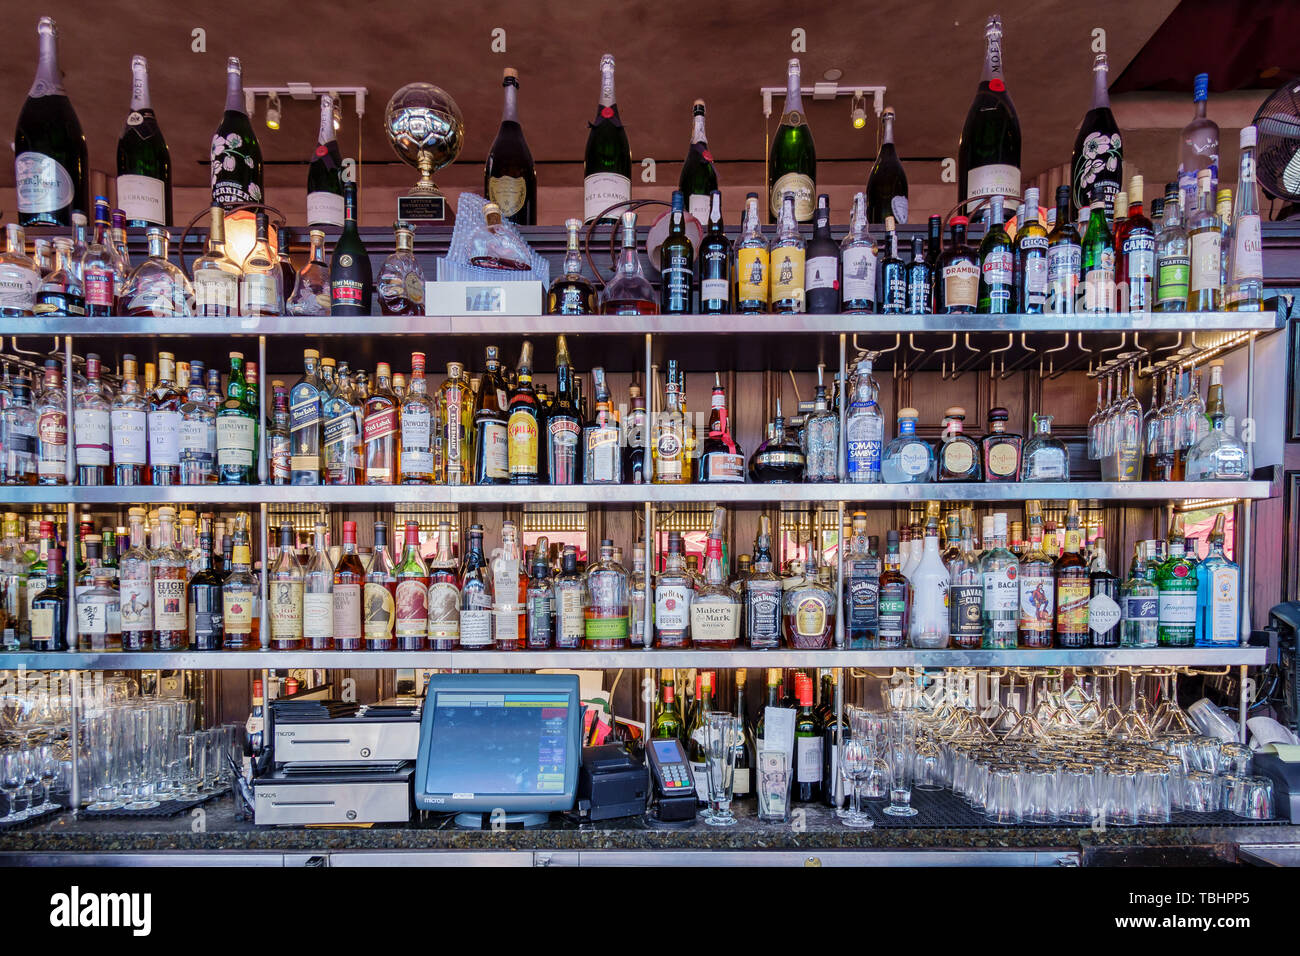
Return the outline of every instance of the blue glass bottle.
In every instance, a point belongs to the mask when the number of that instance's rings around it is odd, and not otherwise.
[[[1239,566],[1227,558],[1223,548],[1225,520],[1222,512],[1216,516],[1210,536],[1210,551],[1197,567],[1197,618],[1195,640],[1196,646],[1237,646],[1240,642],[1240,606],[1239,602],[1240,572]]]
[[[903,408],[898,413],[898,436],[889,442],[882,458],[881,470],[883,483],[926,483],[935,481],[935,453],[931,444],[914,433],[919,413],[914,408]]]

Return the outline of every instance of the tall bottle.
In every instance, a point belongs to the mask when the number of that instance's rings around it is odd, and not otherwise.
[[[129,113],[117,145],[117,167],[116,194],[119,205],[125,213],[127,227],[146,228],[152,225],[169,226],[172,218],[172,191],[170,154],[150,101],[146,58],[137,54],[131,59],[132,93]]]
[[[1051,314],[1073,314],[1076,307],[1076,298],[1082,265],[1082,249],[1080,236],[1069,213],[1070,187],[1063,184],[1056,189],[1056,221],[1048,237],[1047,262],[1047,284],[1045,310]]]
[[[87,144],[77,116],[63,85],[57,52],[57,27],[50,17],[41,17],[38,23],[39,54],[35,78],[20,112],[14,136],[16,201],[19,226],[42,224],[69,226],[73,210],[87,211],[89,198]]]
[[[1095,202],[1103,202],[1107,218],[1112,217],[1115,194],[1121,190],[1123,160],[1122,139],[1110,105],[1108,91],[1108,58],[1105,52],[1095,55],[1093,66],[1094,86],[1092,104],[1081,125],[1074,146],[1071,168],[1071,217],[1076,218],[1078,211],[1089,207]]]
[[[1014,238],[1014,278],[1013,311],[1030,314],[1042,314],[1047,306],[1049,278],[1049,251],[1050,241],[1047,230],[1039,221],[1039,190],[1032,186],[1025,191],[1025,211]]]
[[[1121,312],[1151,312],[1155,302],[1156,240],[1152,222],[1144,215],[1143,200],[1144,181],[1142,176],[1132,176],[1128,191],[1129,208],[1127,217],[1115,230],[1117,306]]]
[[[545,429],[547,476],[551,485],[567,485],[581,483],[583,459],[580,447],[582,432],[581,413],[574,401],[574,378],[565,336],[560,334],[557,339],[556,375],[557,383],[555,399],[546,416]]]
[[[1221,305],[1221,291],[1220,287],[1222,223],[1214,209],[1213,174],[1209,169],[1202,169],[1197,175],[1197,205],[1187,224],[1190,255],[1190,275],[1187,311],[1216,311]]]
[[[370,260],[357,230],[357,184],[349,182],[344,185],[344,222],[342,232],[334,247],[330,265],[330,314],[334,316],[369,316],[372,310],[373,278]]]
[[[1168,555],[1155,570],[1155,582],[1158,593],[1158,620],[1157,639],[1160,647],[1192,647],[1195,642],[1197,619],[1198,568],[1192,558],[1187,555],[1183,514],[1174,516],[1167,539]]]
[[[510,484],[538,484],[540,479],[541,427],[541,411],[532,382],[533,364],[533,352],[531,342],[524,340],[516,370],[517,385],[511,394],[507,411],[507,459]]]
[[[868,228],[867,198],[865,193],[859,192],[855,194],[849,220],[849,232],[841,243],[840,256],[841,298],[841,311],[848,313],[871,313],[876,311],[876,284],[877,250]]]
[[[1196,568],[1198,587],[1198,614],[1196,641],[1197,646],[1236,646],[1240,641],[1241,630],[1240,597],[1240,567],[1224,553],[1225,521],[1224,512],[1216,515],[1210,537],[1210,549],[1208,555]]]
[[[813,220],[816,191],[816,153],[812,134],[802,107],[800,61],[793,57],[788,63],[786,96],[779,126],[773,138],[768,160],[768,198],[769,222],[777,222],[781,215],[784,195],[788,192],[794,194],[794,216],[797,224]]]
[[[1019,641],[1022,648],[1051,648],[1055,616],[1055,593],[1052,558],[1043,550],[1043,522],[1038,501],[1028,501],[1025,506],[1030,530],[1028,549],[1021,560],[1019,571],[1019,595],[1020,603],[1019,626]]]
[[[905,172],[894,143],[895,110],[891,107],[884,107],[880,119],[880,148],[868,178],[867,189],[868,203],[867,207],[868,221],[874,225],[883,225],[886,217],[892,216],[899,225],[907,224],[908,215],[908,184]]]
[[[308,170],[306,211],[309,227],[315,229],[338,228],[344,225],[344,192],[341,174],[342,160],[334,126],[333,115],[335,104],[334,97],[327,93],[321,96],[318,140]]]
[[[1263,308],[1263,277],[1258,186],[1255,151],[1257,142],[1257,127],[1249,126],[1241,129],[1239,172],[1232,216],[1232,240],[1228,252],[1226,279],[1223,292],[1224,308],[1230,311],[1257,311]]]
[[[909,645],[915,648],[946,648],[950,642],[949,591],[950,576],[940,557],[938,542],[938,518],[932,517],[927,520],[922,556],[909,578],[910,621],[908,631]]]
[[[1017,113],[1009,95],[1003,75],[1001,17],[994,15],[989,18],[985,29],[986,51],[981,79],[965,120],[958,148],[958,199],[962,200],[1000,195],[1005,199],[1016,200],[1020,194],[1021,131]]]
[[[950,314],[962,313],[972,314],[977,311],[981,272],[978,253],[966,243],[967,216],[953,216],[949,223],[952,235],[952,245],[941,253],[935,278],[936,287],[935,302],[935,312]]]
[[[662,243],[660,257],[661,271],[660,311],[665,314],[686,314],[692,312],[694,280],[694,252],[691,241],[686,233],[684,218],[684,198],[681,191],[674,191],[672,195],[668,234]]]
[[[392,571],[395,581],[395,629],[397,650],[424,650],[426,645],[428,626],[428,592],[429,578],[428,569],[420,552],[419,523],[414,521],[407,521],[405,527],[404,548],[400,559]]]
[[[1089,616],[1091,593],[1091,585],[1089,568],[1081,553],[1080,524],[1077,500],[1069,502],[1063,550],[1054,563],[1056,619],[1055,628],[1057,646],[1064,648],[1080,648],[1090,645]]]
[[[600,59],[601,87],[595,119],[591,122],[584,159],[584,222],[592,222],[609,206],[630,201],[631,175],[631,159],[627,135],[620,118],[615,98],[614,76],[615,62],[613,55],[605,54]],[[607,215],[611,219],[619,213],[616,209]]]
[[[697,311],[701,314],[725,314],[731,312],[732,269],[731,265],[732,255],[731,243],[726,234],[721,213],[721,193],[715,189],[709,196],[706,231],[701,240],[697,262],[698,303]]]
[[[1156,239],[1157,257],[1156,290],[1155,312],[1186,312],[1190,283],[1191,261],[1188,234],[1181,221],[1180,195],[1175,184],[1170,184],[1167,188],[1163,213],[1162,227]]]
[[[242,68],[239,58],[231,57],[227,61],[227,88],[225,110],[222,120],[213,135],[211,149],[211,180],[212,202],[226,208],[245,203],[260,203],[264,201],[262,153],[249,117],[245,111],[245,100],[242,82]]]
[[[231,352],[226,398],[218,408],[216,423],[218,481],[222,484],[254,484],[257,478],[257,423],[247,392],[243,353]]]
[[[977,309],[982,314],[1007,314],[1013,309],[1014,270],[1015,258],[1012,241],[1003,227],[1003,204],[1001,196],[992,196],[990,200],[990,214],[986,219],[986,231],[979,248],[980,273]]]
[[[805,294],[805,244],[799,229],[796,213],[796,196],[787,190],[782,203],[777,238],[771,250],[771,309],[772,313],[793,314],[806,311]]]
[[[534,161],[522,131],[517,112],[518,71],[512,68],[504,68],[503,75],[504,104],[500,127],[487,156],[484,173],[484,193],[488,200],[498,204],[503,218],[520,225],[532,225],[536,224],[537,185]]]
[[[369,591],[366,572],[357,553],[356,522],[347,520],[343,524],[343,542],[341,555],[334,569],[332,603],[335,650],[360,650],[363,646],[377,650],[388,649],[390,644],[373,644],[370,638],[371,603],[369,593],[363,609],[363,591]],[[375,527],[377,538],[383,522],[376,522]],[[391,619],[391,601],[385,609],[390,614],[387,620]],[[366,626],[363,632],[363,614]],[[376,553],[374,561],[380,556]]]
[[[1103,203],[1097,200],[1091,207],[1087,230],[1082,241],[1083,311],[1096,314],[1113,313],[1116,309],[1115,284],[1115,250],[1112,235],[1108,226]]]
[[[831,237],[830,224],[829,195],[823,193],[818,196],[814,219],[814,234],[806,245],[804,278],[805,292],[805,310],[813,314],[838,314],[840,306],[839,259],[841,250]]]
[[[202,317],[225,317],[239,314],[239,291],[242,274],[241,266],[228,255],[225,245],[224,209],[215,203],[209,210],[209,233],[205,253],[194,261],[192,271],[194,298],[194,315]]]
[[[692,132],[690,146],[680,175],[678,188],[685,198],[687,212],[703,226],[707,226],[712,204],[712,193],[718,189],[718,180],[712,154],[709,150],[705,128],[705,101],[696,99],[692,109]]]
[[[1196,207],[1198,174],[1202,169],[1210,172],[1210,192],[1212,197],[1218,189],[1217,167],[1219,156],[1219,126],[1207,117],[1207,107],[1209,78],[1207,73],[1197,74],[1194,83],[1194,117],[1182,130],[1179,141],[1178,190],[1180,205],[1186,219]]]

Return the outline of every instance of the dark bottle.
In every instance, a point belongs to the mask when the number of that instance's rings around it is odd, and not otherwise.
[[[650,475],[646,465],[646,447],[648,420],[645,399],[638,384],[634,383],[629,386],[629,400],[631,404],[626,427],[626,443],[624,449],[623,476],[625,481],[632,484],[649,484]]]
[[[1025,190],[1026,201],[1024,207],[1025,211],[1014,239],[1014,294],[1012,307],[1013,311],[1029,314],[1043,314],[1048,298],[1048,263],[1049,239],[1047,231],[1039,220],[1039,189],[1031,187]]]
[[[685,732],[685,726],[678,709],[676,698],[674,670],[664,669],[661,674],[660,687],[660,705],[652,723],[651,739],[682,739]]]
[[[70,226],[73,210],[89,210],[88,157],[86,141],[78,119],[63,85],[57,58],[57,27],[50,17],[41,17],[38,23],[39,54],[35,78],[20,113],[14,135],[16,204],[19,226],[41,224]]]
[[[1047,296],[1044,310],[1050,314],[1073,314],[1082,264],[1082,253],[1080,236],[1069,213],[1070,187],[1062,184],[1056,192],[1056,221],[1048,237],[1047,264]]]
[[[819,194],[814,215],[814,228],[812,238],[806,243],[804,280],[805,292],[805,310],[810,314],[837,314],[840,309],[840,290],[839,271],[840,247],[831,237],[830,226],[829,195]]]
[[[725,233],[721,210],[721,193],[715,190],[711,193],[707,223],[707,231],[701,241],[698,257],[698,312],[702,314],[726,314],[731,312],[732,275],[731,264],[731,244]]]
[[[291,257],[291,248],[293,240],[293,233],[288,227],[282,227],[277,230],[277,253],[282,279],[283,298],[287,303],[295,287],[297,276]]]
[[[878,293],[881,314],[903,314],[906,309],[908,296],[907,269],[898,254],[897,235],[895,221],[892,216],[888,216],[885,223],[887,232],[886,249],[879,262],[877,269],[880,285]]]
[[[806,115],[802,108],[800,60],[793,58],[788,61],[786,97],[779,126],[772,140],[768,162],[768,198],[769,222],[776,222],[781,213],[784,194],[789,192],[795,195],[794,211],[795,221],[800,223],[809,222],[813,219],[816,175],[816,151]]]
[[[942,482],[949,481],[982,481],[982,473],[980,449],[973,440],[964,434],[963,425],[966,416],[965,409],[959,406],[947,408],[945,415],[945,427],[938,453],[938,480]]]
[[[986,52],[981,80],[966,117],[958,147],[958,201],[997,195],[1015,200],[1020,194],[1021,132],[1017,114],[1006,87],[1002,70],[1002,21],[997,15],[989,18],[986,28]]]
[[[802,672],[798,672],[795,679],[798,708],[795,717],[795,734],[794,777],[792,799],[797,802],[816,802],[822,798],[823,786],[823,747],[822,726],[813,709],[813,690],[811,677]]]
[[[507,467],[510,484],[538,484],[541,467],[541,413],[532,381],[532,344],[526,340],[522,344],[516,371],[517,384],[511,394],[507,411]]]
[[[583,457],[580,449],[582,430],[582,422],[579,410],[574,402],[573,375],[565,335],[557,337],[557,387],[555,399],[546,416],[546,458],[549,483],[553,485],[568,485],[581,483]]]
[[[601,80],[601,91],[595,118],[591,123],[584,158],[584,222],[591,222],[609,207],[619,203],[625,203],[630,199],[631,161],[627,135],[620,118],[615,98],[614,79],[615,60],[611,54],[604,54],[600,60]],[[619,210],[615,209],[606,215],[605,221],[611,221],[617,218]]]
[[[146,59],[136,54],[132,59],[132,93],[130,110],[117,145],[117,177],[115,181],[117,200],[125,216],[125,226],[132,228],[147,228],[152,225],[170,226],[172,213],[172,190],[170,154],[150,102]]]
[[[892,216],[897,224],[904,225],[908,219],[908,185],[906,175],[894,144],[894,130],[895,112],[892,107],[885,107],[881,114],[881,146],[867,182],[869,222],[874,225],[884,224],[886,218]]]
[[[835,701],[838,684],[834,670],[824,669],[821,678],[821,699],[818,704],[818,716],[822,723],[823,747],[822,753],[823,765],[823,802],[830,807],[842,807],[849,796],[844,783],[839,781],[839,762],[841,742],[847,741],[850,734],[850,726],[848,720],[838,712]]]
[[[221,650],[224,630],[223,623],[223,596],[222,592],[223,576],[213,568],[213,540],[210,532],[205,531],[199,535],[199,561],[198,568],[189,580],[187,601],[189,620],[190,648],[194,650]]]
[[[666,314],[687,314],[691,312],[694,280],[694,250],[685,230],[684,213],[684,199],[681,191],[673,191],[669,231],[661,247],[660,259],[661,269],[660,312]]]
[[[563,274],[554,279],[548,291],[547,314],[556,315],[588,315],[597,313],[597,298],[594,284],[582,274],[583,262],[579,234],[582,224],[581,220],[574,218],[566,220],[566,228],[568,235]]]
[[[67,577],[64,566],[64,554],[62,548],[52,547],[47,552],[45,586],[30,602],[31,651],[38,653],[67,650]]]
[[[344,224],[342,232],[334,247],[329,271],[331,305],[330,314],[336,316],[367,316],[371,314],[373,290],[373,280],[370,260],[357,230],[357,189],[354,182],[344,185]]]
[[[776,401],[776,413],[769,427],[768,436],[751,458],[749,463],[751,479],[757,483],[798,483],[802,481],[806,461],[806,457],[797,440],[786,432],[786,422],[781,413],[781,406],[779,397]]]
[[[1095,202],[1103,202],[1107,217],[1113,216],[1114,197],[1121,189],[1123,170],[1123,153],[1120,132],[1111,109],[1108,94],[1108,56],[1099,52],[1094,59],[1094,88],[1092,104],[1081,125],[1075,141],[1071,166],[1071,193],[1070,216],[1076,218],[1080,210],[1088,208]]]
[[[755,757],[751,750],[751,743],[748,739],[747,732],[750,726],[747,717],[746,682],[747,672],[745,668],[736,668],[734,677],[735,685],[733,710],[741,732],[740,737],[735,747],[735,764],[733,774],[733,799],[743,799],[753,796],[753,769]]]
[[[950,221],[952,244],[940,256],[935,283],[935,312],[949,314],[971,314],[977,312],[980,277],[979,259],[976,251],[966,243],[967,216],[954,216]]]
[[[517,113],[518,71],[512,68],[504,68],[503,76],[504,103],[501,124],[487,156],[484,173],[484,193],[488,200],[498,205],[503,218],[520,225],[534,225],[536,221],[537,189],[535,165],[520,124]]]
[[[508,484],[507,425],[505,408],[508,404],[505,382],[501,374],[497,346],[486,346],[485,369],[476,395],[472,423],[474,438],[474,461],[473,483],[479,485],[499,485]]]
[[[1088,620],[1091,647],[1119,647],[1123,615],[1118,604],[1120,595],[1118,577],[1108,569],[1105,539],[1100,534],[1095,540],[1089,573],[1090,593],[1088,608]]]
[[[884,565],[879,578],[878,603],[877,646],[882,649],[901,649],[906,645],[908,629],[908,582],[901,572],[901,563],[899,549],[899,531],[891,529],[887,532]]]
[[[335,98],[328,93],[321,96],[318,138],[308,169],[306,212],[309,227],[314,229],[339,228],[344,224],[344,191],[341,173],[342,159],[337,140],[334,120]],[[286,284],[286,293],[293,287]]]
[[[245,111],[241,64],[239,58],[231,57],[227,61],[227,90],[225,108],[222,120],[212,137],[211,156],[211,188],[213,205],[220,205],[227,209],[240,204],[264,202],[262,153],[249,117]]]
[[[1001,196],[992,196],[990,200],[990,211],[986,219],[986,231],[979,248],[980,269],[977,311],[982,314],[1008,314],[1012,308],[1012,294],[1014,274],[1014,262],[1013,245],[1003,226],[1003,204]]]
[[[718,179],[711,152],[708,147],[705,126],[705,101],[696,99],[692,109],[692,134],[690,146],[681,171],[678,188],[685,198],[685,210],[697,220],[702,227],[707,226],[712,204],[712,194],[718,190]]]
[[[1148,312],[1153,310],[1155,289],[1155,233],[1151,222],[1143,213],[1143,177],[1134,175],[1130,181],[1128,193],[1129,205],[1127,218],[1117,227],[1115,236],[1117,305],[1120,312]]]
[[[1005,407],[994,407],[988,412],[989,432],[981,439],[981,448],[985,482],[1011,482],[1018,481],[1021,459],[1022,436],[1006,432],[1006,424],[1010,415]]]
[[[530,575],[526,593],[526,605],[525,648],[531,650],[542,650],[554,648],[555,642],[555,607],[553,583],[550,574],[546,537],[538,537],[529,570]]]
[[[483,526],[475,523],[468,532],[468,543],[460,575],[461,587],[460,647],[465,650],[479,650],[492,646],[492,624],[493,590],[489,567],[483,553]]]
[[[726,403],[726,393],[720,381],[720,373],[715,373],[715,385],[712,390],[708,437],[704,441],[698,469],[698,482],[703,483],[743,483],[745,479],[745,460],[741,450],[730,433]]]
[[[924,240],[920,235],[912,238],[911,251],[912,258],[906,269],[906,305],[905,310],[907,314],[925,314],[931,312],[931,297],[933,282],[932,269],[925,255]]]

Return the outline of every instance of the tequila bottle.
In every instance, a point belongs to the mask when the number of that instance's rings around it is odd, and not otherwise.
[[[1123,582],[1120,593],[1121,601],[1120,645],[1124,647],[1144,647],[1149,648],[1158,646],[1159,591],[1150,578],[1148,566],[1146,542],[1140,541],[1135,544],[1134,555],[1129,578]]]
[[[632,554],[632,569],[629,580],[629,645],[636,647],[646,647],[653,639],[653,633],[647,635],[646,630],[648,620],[647,611],[652,609],[648,592],[649,579],[646,572],[645,541],[639,540],[635,542]]]
[[[1035,434],[1024,444],[1020,477],[1021,482],[1050,481],[1069,481],[1069,454],[1064,444],[1051,435],[1052,416],[1034,414]]]
[[[629,619],[628,596],[628,576],[626,570],[614,560],[613,540],[603,539],[600,546],[599,560],[591,565],[585,577],[586,602],[584,610],[585,626],[585,646],[592,650],[620,650],[627,646]]]
[[[994,407],[988,413],[989,431],[981,441],[982,460],[985,480],[991,482],[1013,482],[1018,481],[1021,463],[1022,436],[1005,431],[1009,415],[1005,407]]]
[[[1249,478],[1252,469],[1249,449],[1227,429],[1227,417],[1223,399],[1222,372],[1224,362],[1215,359],[1210,366],[1211,377],[1206,415],[1212,426],[1187,452],[1186,480],[1243,480]]]
[[[1225,536],[1225,514],[1221,512],[1216,515],[1210,538],[1210,552],[1196,567],[1198,587],[1198,614],[1196,641],[1197,646],[1236,646],[1240,643],[1241,619],[1239,602],[1240,586],[1240,567],[1226,556],[1223,548]]]
[[[803,481],[810,483],[826,483],[839,481],[838,453],[839,449],[839,415],[828,407],[824,377],[825,365],[819,364],[813,411],[807,417],[804,428],[806,464]]]
[[[1179,513],[1174,519],[1168,538],[1168,555],[1155,571],[1155,582],[1158,592],[1158,644],[1164,647],[1186,647],[1195,645],[1197,618],[1198,569],[1185,552],[1184,517]]]
[[[886,483],[923,483],[935,481],[935,453],[930,443],[916,435],[915,428],[919,414],[916,409],[909,407],[898,410],[898,435],[885,446],[881,462],[881,478]]]
[[[984,591],[980,559],[974,549],[973,510],[964,507],[961,511],[961,536],[956,555],[947,562],[949,581],[949,634],[954,646],[964,649],[978,649],[982,644],[983,626],[982,612]]]
[[[981,457],[979,447],[974,441],[963,433],[963,425],[966,415],[965,409],[959,406],[947,408],[945,415],[945,428],[939,451],[938,481],[982,481]]]

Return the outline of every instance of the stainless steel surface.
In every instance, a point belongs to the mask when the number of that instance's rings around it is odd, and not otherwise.
[[[255,822],[259,825],[291,825],[407,822],[411,813],[409,780],[394,781],[307,783],[278,780],[254,786]]]
[[[1240,859],[1257,866],[1276,867],[1300,867],[1300,844],[1257,844],[1239,846],[1238,853]]]
[[[611,850],[580,850],[579,866],[766,866],[821,867],[908,867],[977,866],[988,867],[1079,866],[1081,854],[1076,851],[1053,850],[812,850],[805,852],[778,850],[655,850],[651,851]]]
[[[344,762],[349,763],[415,760],[417,756],[420,725],[419,720],[386,720],[368,719],[303,722],[281,721],[276,723],[274,731],[274,756],[277,763],[294,762]]]
[[[290,668],[456,668],[460,670],[562,668],[616,669],[620,668],[847,667],[1151,666],[1160,665],[1201,666],[1253,666],[1268,663],[1268,649],[1263,647],[1192,647],[1188,648],[1045,650],[757,650],[707,651],[703,650],[541,651],[227,651],[39,653],[13,652],[0,655],[0,670],[26,667],[35,670],[134,670],[151,669],[238,670]]]

